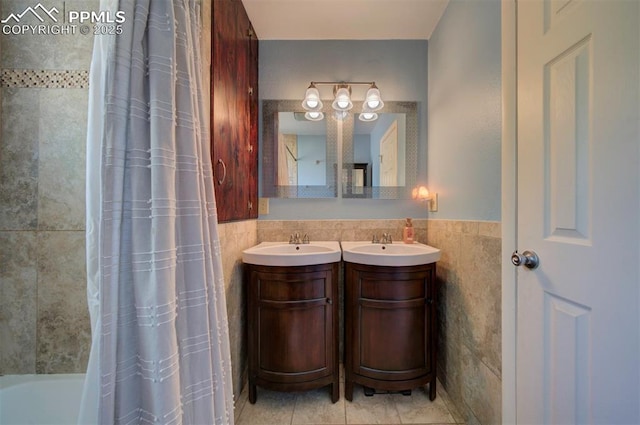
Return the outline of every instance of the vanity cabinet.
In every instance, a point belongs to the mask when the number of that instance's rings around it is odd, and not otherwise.
[[[240,0],[217,0],[212,3],[212,55],[211,78],[211,149],[217,209],[219,222],[257,218],[258,214],[258,41],[250,21]]]
[[[415,266],[393,267],[366,265],[345,262],[345,397],[351,402],[353,395],[354,382],[363,385],[367,394],[373,390],[408,391],[429,383],[429,398],[434,401],[436,394],[436,353],[437,333],[436,310],[437,291],[435,277],[436,263]]]
[[[338,281],[339,263],[304,266],[282,267],[245,264],[245,276],[247,288],[248,308],[249,401],[254,404],[257,398],[256,387],[258,386],[278,391],[300,391],[329,386],[333,403],[339,400]]]

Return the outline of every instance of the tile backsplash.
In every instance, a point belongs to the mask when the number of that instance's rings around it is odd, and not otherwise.
[[[291,234],[298,232],[301,236],[307,234],[311,240],[342,241],[370,241],[375,233],[379,238],[382,233],[390,233],[394,242],[402,242],[402,233],[405,223],[405,219],[380,219],[376,220],[258,220],[258,241],[288,241]],[[426,244],[427,234],[426,219],[413,219],[416,236],[415,240]]]

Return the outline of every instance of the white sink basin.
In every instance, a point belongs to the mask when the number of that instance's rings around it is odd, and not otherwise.
[[[346,242],[341,242],[344,261],[353,263],[384,266],[409,266],[433,263],[439,260],[441,253],[439,249],[420,243],[406,244],[402,243],[384,244],[376,244],[366,241]]]
[[[290,244],[287,242],[263,242],[253,247],[243,251],[242,258],[243,262],[249,264],[271,266],[300,266],[331,263],[340,261],[341,257],[341,250],[339,242],[333,241],[315,241],[308,244]]]

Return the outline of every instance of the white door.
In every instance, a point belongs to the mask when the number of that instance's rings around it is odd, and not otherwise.
[[[639,4],[638,0],[529,0],[517,2],[517,176],[517,244],[519,251],[532,250],[538,254],[540,262],[538,269],[517,268],[516,412],[518,423],[541,424],[640,424],[640,271],[639,97]]]
[[[398,135],[397,120],[395,120],[386,131],[380,140],[380,186],[389,187],[394,187],[398,185],[397,179],[398,173]]]

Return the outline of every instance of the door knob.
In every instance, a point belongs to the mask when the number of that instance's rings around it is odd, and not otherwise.
[[[523,266],[529,269],[533,270],[539,266],[539,257],[535,252],[526,250],[521,254],[516,251],[511,255],[511,261],[514,266]]]

